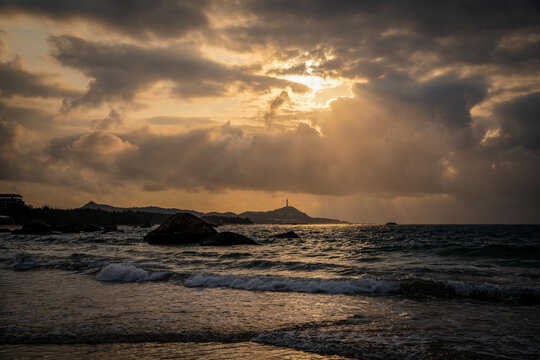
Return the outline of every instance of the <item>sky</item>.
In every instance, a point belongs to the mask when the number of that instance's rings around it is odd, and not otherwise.
[[[532,0],[422,1],[224,0],[220,1],[0,0],[0,193],[21,193],[28,204],[70,208],[92,201],[118,206],[158,206],[209,211],[271,210],[289,204],[313,216],[330,217],[361,223],[540,223],[540,2]]]

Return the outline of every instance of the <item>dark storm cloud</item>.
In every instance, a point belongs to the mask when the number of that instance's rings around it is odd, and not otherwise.
[[[74,91],[68,90],[61,86],[50,82],[51,76],[46,74],[33,73],[28,71],[24,68],[21,56],[16,56],[12,61],[0,61],[0,97],[8,98],[17,95],[27,97],[36,97],[49,98],[69,97],[79,95]]]
[[[320,66],[314,68],[314,73],[353,77],[375,78],[397,68],[412,72],[425,73],[440,66],[459,65],[489,65],[513,72],[537,71],[540,64],[540,48],[538,36],[540,29],[540,3],[532,0],[514,1],[344,1],[302,0],[280,1],[249,1],[245,2],[245,12],[256,17],[256,21],[223,29],[219,34],[222,42],[233,48],[246,50],[254,47],[265,46],[273,48],[277,57],[301,59],[307,52],[309,57],[321,60]],[[301,74],[305,70],[299,64],[295,69]],[[320,53],[332,54],[333,59],[328,59]]]
[[[247,0],[246,5],[254,13],[268,19],[311,19],[321,21],[333,19],[364,17],[387,17],[397,21],[398,25],[409,24],[414,28],[424,32],[442,35],[458,33],[469,34],[473,30],[478,30],[486,32],[521,28],[525,26],[538,26],[540,5],[535,0],[518,0],[514,1],[498,0],[479,0],[472,2],[464,0],[458,0],[450,2],[437,2],[422,0],[370,0],[366,1],[344,0],[330,1],[320,0]],[[378,27],[386,27],[388,23],[379,23]]]
[[[370,83],[357,85],[357,89],[372,93],[376,93],[390,101],[393,99],[398,101],[416,105],[428,114],[425,119],[430,123],[437,122],[451,128],[459,128],[468,126],[471,122],[470,110],[486,98],[489,86],[482,78],[462,78],[456,75],[448,74],[436,77],[423,82],[417,82],[405,73],[393,72],[382,78],[374,80]]]
[[[499,118],[501,127],[500,132],[501,137],[499,141],[506,146],[521,146],[536,151],[540,150],[540,92],[535,92],[512,99],[495,107],[495,115]]]
[[[190,30],[207,26],[208,21],[204,12],[209,3],[204,0],[155,0],[151,1],[137,0],[81,0],[77,1],[63,0],[0,0],[0,13],[27,13],[61,22],[82,19],[97,23],[127,35],[134,36],[142,36],[151,35],[165,37],[172,37],[184,34]]]
[[[98,106],[107,101],[128,101],[133,99],[138,92],[143,91],[159,81],[168,80],[174,84],[173,93],[182,98],[224,96],[232,89],[255,91],[262,91],[275,87],[290,87],[296,91],[307,91],[305,86],[285,80],[251,74],[250,69],[225,65],[206,59],[194,48],[173,49],[169,48],[147,48],[134,45],[90,42],[76,37],[64,35],[65,36],[51,36],[49,40],[53,55],[61,64],[80,70],[91,79],[86,93],[80,98],[73,101],[72,106],[84,105]]]

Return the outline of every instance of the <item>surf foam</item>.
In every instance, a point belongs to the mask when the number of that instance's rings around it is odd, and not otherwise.
[[[170,274],[167,272],[154,272],[141,269],[131,265],[119,264],[111,264],[102,268],[96,276],[96,280],[107,282],[139,282],[160,280],[165,278]]]
[[[367,277],[363,278],[342,278],[334,279],[312,278],[268,276],[252,276],[230,275],[206,274],[196,274],[187,279],[183,284],[188,287],[223,287],[254,291],[267,291],[290,292],[339,294],[382,293],[394,292],[399,289],[398,283],[390,281],[372,279]]]

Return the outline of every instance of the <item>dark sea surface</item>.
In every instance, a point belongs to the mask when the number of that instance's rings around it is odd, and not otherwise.
[[[127,359],[137,358],[288,359],[348,358],[371,359],[540,359],[540,225],[381,225],[297,226],[250,225],[219,227],[219,231],[236,231],[257,240],[262,246],[205,247],[148,245],[141,239],[149,230],[123,226],[121,233],[62,234],[41,236],[0,234],[0,358]],[[270,235],[294,229],[301,239],[275,239]]]

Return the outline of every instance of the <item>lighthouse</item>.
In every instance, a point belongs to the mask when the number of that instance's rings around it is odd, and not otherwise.
[[[286,207],[290,206],[288,204],[288,199],[286,199]]]

